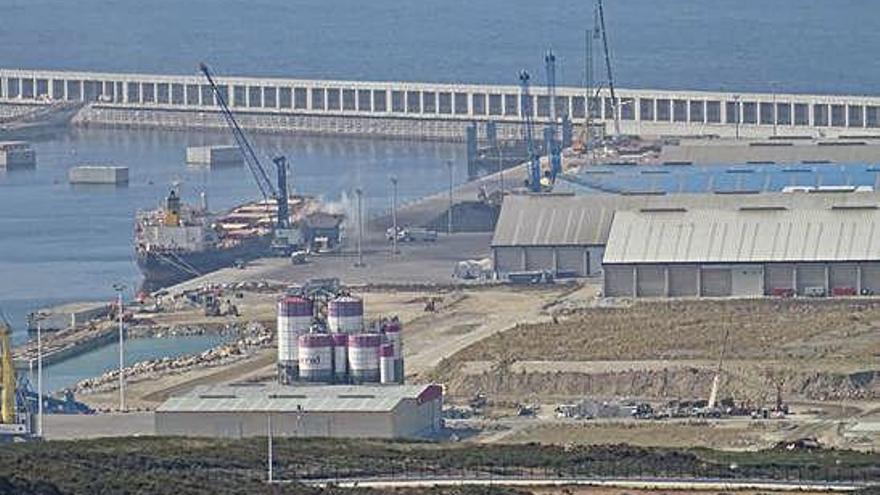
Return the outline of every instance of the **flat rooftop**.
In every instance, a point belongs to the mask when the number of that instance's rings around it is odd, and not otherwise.
[[[438,397],[443,393],[438,385],[410,385],[366,386],[340,385],[289,386],[276,384],[243,384],[235,385],[201,386],[184,395],[169,398],[157,409],[156,413],[171,412],[366,412],[391,412],[402,400],[428,401]]]

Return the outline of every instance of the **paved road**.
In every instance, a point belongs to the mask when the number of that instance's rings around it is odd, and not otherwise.
[[[355,487],[383,489],[470,485],[477,486],[568,486],[572,485],[651,490],[708,490],[717,491],[754,490],[784,492],[806,491],[813,492],[852,492],[865,486],[852,483],[799,482],[760,480],[688,479],[634,478],[535,478],[510,477],[482,478],[433,477],[429,478],[367,478],[344,480],[307,480],[302,482],[308,484],[322,486],[333,485],[346,488]]]

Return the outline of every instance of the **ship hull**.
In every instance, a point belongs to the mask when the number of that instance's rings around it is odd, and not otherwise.
[[[233,247],[193,252],[178,252],[174,253],[156,252],[137,252],[137,264],[144,277],[141,289],[150,292],[186,281],[208,273],[233,266],[237,261],[247,262],[262,257],[271,256],[271,236],[260,236],[252,239],[248,239]]]

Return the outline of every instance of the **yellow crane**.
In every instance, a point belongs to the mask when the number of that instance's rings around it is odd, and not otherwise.
[[[2,384],[2,390],[0,390],[0,424],[8,425],[15,424],[16,420],[15,398],[16,390],[16,380],[13,360],[9,325],[4,321],[0,321],[0,384]]]

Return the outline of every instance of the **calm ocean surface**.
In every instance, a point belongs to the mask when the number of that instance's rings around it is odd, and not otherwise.
[[[492,83],[514,84],[518,69],[529,68],[542,81],[542,53],[551,46],[558,55],[560,83],[575,85],[583,83],[585,29],[592,29],[592,2],[567,0],[542,2],[443,0],[408,1],[298,0],[155,0],[146,4],[132,0],[3,0],[0,12],[0,67],[193,74],[199,61],[209,62],[218,73],[313,78]],[[39,161],[37,170],[0,175],[0,305],[16,326],[15,341],[23,340],[24,315],[32,309],[72,300],[111,298],[113,283],[138,284],[130,241],[134,211],[155,206],[173,181],[181,181],[183,192],[193,198],[205,190],[214,209],[256,197],[256,189],[244,168],[207,172],[183,165],[184,148],[189,145],[230,141],[225,133],[140,132],[103,130],[77,130],[56,139],[34,143]],[[666,0],[605,0],[617,85],[630,87],[880,94],[880,64],[873,63],[875,47],[880,45],[880,33],[869,20],[880,14],[880,4],[867,0]],[[385,208],[389,174],[399,174],[403,199],[441,190],[445,181],[445,161],[454,160],[458,180],[465,177],[464,151],[461,145],[337,139],[261,137],[255,140],[266,156],[279,151],[291,156],[295,189],[343,202],[355,187],[364,187],[370,209]],[[74,188],[66,183],[66,169],[82,162],[129,165],[132,182],[128,188]],[[176,347],[196,351],[210,343],[195,340]]]

